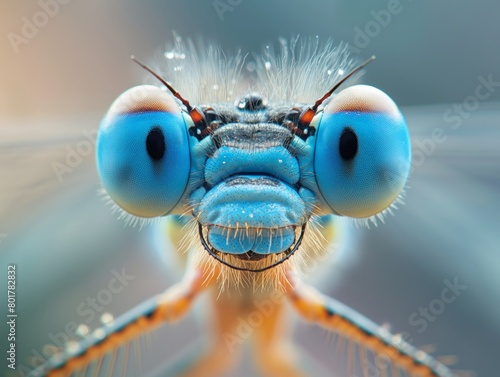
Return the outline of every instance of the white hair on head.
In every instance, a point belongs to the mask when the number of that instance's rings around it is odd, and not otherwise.
[[[308,104],[318,99],[346,74],[356,66],[356,59],[351,58],[347,44],[334,45],[332,41],[320,42],[318,38],[293,38],[289,41],[280,37],[278,47],[266,46],[261,54],[244,54],[240,51],[230,55],[214,44],[202,41],[194,42],[190,39],[185,41],[175,34],[175,41],[156,63],[155,70],[193,105],[207,104],[214,105],[221,103],[233,102],[249,92],[257,92],[266,97],[274,104]]]
[[[257,60],[261,63],[257,66],[258,81],[257,86],[268,99],[275,103],[312,103],[327,92],[338,81],[356,66],[354,59],[350,58],[349,49],[346,44],[334,45],[331,39],[322,44],[317,38],[300,39],[296,37],[288,41],[280,37],[279,51],[275,51],[274,46],[266,46],[263,55]]]
[[[174,35],[175,40],[174,44],[169,46],[158,60],[153,68],[185,98],[193,105],[234,101],[235,96],[241,93],[245,93],[250,88],[242,73],[245,58],[240,50],[231,56],[226,55],[220,48],[213,44],[200,41],[196,43],[189,39],[185,41],[179,35]],[[149,77],[150,82],[157,84],[156,78]]]

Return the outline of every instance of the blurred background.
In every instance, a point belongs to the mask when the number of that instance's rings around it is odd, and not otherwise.
[[[480,376],[494,376],[500,351],[500,226],[499,216],[500,162],[500,3],[490,0],[396,1],[266,1],[262,0],[158,1],[39,0],[0,3],[0,63],[0,268],[0,290],[6,292],[7,263],[18,264],[18,363],[29,367],[30,356],[43,357],[48,352],[44,345],[64,341],[65,325],[86,319],[77,308],[106,288],[114,273],[125,269],[134,279],[101,310],[119,314],[169,286],[177,277],[165,272],[168,262],[160,252],[154,228],[126,228],[97,195],[99,184],[93,159],[95,131],[101,118],[113,100],[127,88],[142,83],[145,74],[129,60],[131,53],[150,63],[174,40],[173,30],[184,38],[204,36],[229,51],[260,52],[264,45],[297,35],[348,42],[361,60],[375,53],[377,61],[369,66],[362,81],[386,91],[402,108],[412,133],[414,164],[405,205],[378,227],[351,230],[354,241],[345,259],[332,274],[339,278],[322,289],[379,323],[389,323],[394,332],[405,332],[415,345],[435,344],[437,355],[457,355],[457,368],[475,371]],[[204,327],[191,316],[178,326],[161,329],[143,363],[150,375],[198,338]],[[333,346],[324,340],[324,333],[307,325],[298,325],[297,338],[305,352],[323,366],[324,375],[343,375],[343,360],[332,361]],[[466,287],[454,302],[442,308],[436,303],[447,283],[457,281]],[[410,318],[422,308],[438,311],[423,331]],[[242,365],[248,376],[254,375],[250,365]],[[4,317],[6,307],[2,298],[0,313]],[[0,333],[3,340],[7,329],[2,325]],[[7,370],[3,359],[0,374]],[[97,326],[97,318],[88,325]]]

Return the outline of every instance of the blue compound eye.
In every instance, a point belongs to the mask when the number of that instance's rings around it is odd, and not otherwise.
[[[314,163],[317,184],[324,200],[330,207],[333,213],[358,218],[368,217],[378,213],[387,207],[396,199],[403,189],[410,171],[411,151],[408,130],[404,119],[394,102],[383,92],[373,87],[362,85],[357,85],[343,90],[326,106],[317,128]]]
[[[112,105],[100,126],[97,143],[97,166],[101,181],[111,198],[127,212],[140,217],[154,217],[168,214],[173,210],[183,195],[187,184],[190,170],[190,152],[187,127],[179,107],[171,96],[156,87],[144,85],[132,88],[121,94]]]

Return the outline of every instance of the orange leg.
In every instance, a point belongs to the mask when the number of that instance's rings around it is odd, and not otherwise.
[[[451,377],[455,376],[447,367],[423,352],[417,349],[400,338],[392,335],[365,317],[339,302],[319,293],[313,288],[302,283],[295,276],[289,274],[286,296],[300,316],[306,320],[319,325],[344,337],[358,345],[364,358],[366,358],[366,350],[370,350],[376,355],[390,361],[393,365],[396,377],[401,374],[397,371],[400,369],[405,371],[405,375],[419,377]]]
[[[93,363],[102,367],[104,357],[112,355],[111,359],[115,360],[118,350],[148,332],[165,323],[169,323],[179,319],[184,316],[199,293],[214,283],[198,269],[187,273],[183,281],[173,286],[163,293],[126,314],[116,319],[112,325],[98,329],[92,335],[73,347],[80,350],[71,354],[69,349],[61,356],[61,360],[54,359],[31,373],[35,376],[65,377],[79,371],[83,371]]]

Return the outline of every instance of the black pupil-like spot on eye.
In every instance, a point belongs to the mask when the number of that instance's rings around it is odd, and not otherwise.
[[[350,161],[356,156],[358,149],[358,139],[355,133],[351,128],[347,127],[342,132],[340,139],[339,146],[339,150],[341,157],[344,161]]]
[[[147,152],[152,159],[158,161],[162,159],[165,153],[165,140],[164,135],[160,127],[155,127],[150,130],[147,136],[146,143]]]

